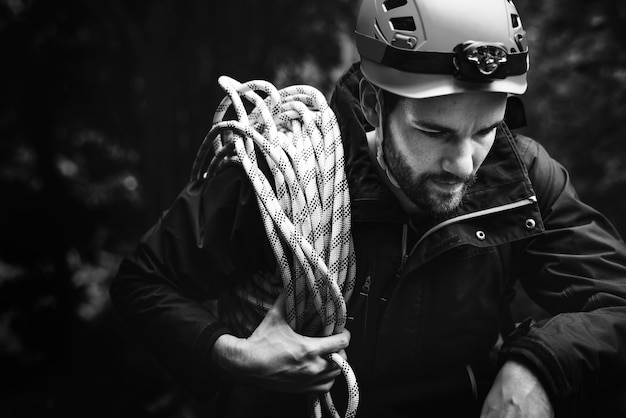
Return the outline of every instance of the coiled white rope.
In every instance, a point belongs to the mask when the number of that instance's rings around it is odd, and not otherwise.
[[[339,128],[334,114],[319,91],[309,86],[292,86],[278,91],[270,82],[252,81],[242,84],[224,75],[217,81],[227,94],[214,113],[212,128],[201,146],[192,171],[192,179],[210,176],[224,159],[235,158],[240,161],[254,189],[266,232],[278,264],[279,276],[258,275],[240,286],[236,293],[241,304],[229,299],[227,315],[231,324],[247,337],[260,322],[283,287],[286,299],[286,319],[295,332],[311,336],[327,336],[342,332],[347,320],[346,304],[354,288],[355,258],[351,234],[351,220],[349,194],[344,168],[343,150]],[[358,406],[359,394],[357,382],[350,366],[339,354],[333,353],[328,358],[341,367],[348,386],[348,402],[346,417],[354,418]],[[322,417],[322,402],[333,418],[340,416],[328,392],[314,401],[312,416]],[[259,168],[257,150],[261,154],[270,170],[274,186]],[[236,112],[236,120],[223,120],[230,107]],[[253,107],[249,115],[242,99]],[[207,156],[214,156],[207,168]]]

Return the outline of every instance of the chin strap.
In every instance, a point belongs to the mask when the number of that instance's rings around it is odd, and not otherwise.
[[[339,128],[334,114],[319,91],[309,86],[292,86],[278,91],[270,82],[252,81],[242,84],[231,78],[223,76],[217,81],[227,94],[215,111],[212,128],[201,146],[192,171],[192,180],[212,175],[225,159],[237,159],[242,165],[254,189],[266,232],[278,264],[279,275],[256,275],[241,285],[229,301],[228,312],[219,311],[241,336],[249,336],[265,315],[281,290],[286,294],[286,319],[295,331],[308,336],[327,336],[342,332],[347,320],[346,304],[353,290],[356,270],[351,230],[350,198],[344,168],[343,148]],[[360,393],[355,376],[349,364],[335,352],[328,357],[341,367],[348,386],[348,405],[345,417],[355,417]],[[340,417],[328,392],[327,393],[315,398],[311,415],[322,417],[322,404],[333,417]],[[260,169],[257,158],[263,158],[270,170],[272,183]],[[223,120],[231,106],[238,120]],[[248,114],[242,98],[252,105],[252,111]],[[213,157],[207,168],[208,157]]]
[[[374,159],[379,168],[382,172],[382,176],[386,177],[388,185],[392,192],[398,199],[407,212],[411,213],[417,211],[417,207],[415,205],[404,192],[395,178],[388,166],[384,155],[383,142],[384,136],[382,115],[379,104],[379,110],[378,108],[379,121],[378,126],[373,130],[366,133],[366,139],[368,144],[368,148],[371,158]],[[380,104],[380,98],[378,102]]]
[[[374,130],[367,133],[366,136],[368,143],[369,150],[371,155],[373,155],[377,163],[386,176],[390,184],[394,187],[401,191],[400,187],[397,181],[389,169],[385,159],[382,144],[382,136],[383,138],[382,126]]]

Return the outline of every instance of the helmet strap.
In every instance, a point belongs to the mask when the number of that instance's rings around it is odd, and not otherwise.
[[[382,96],[383,90],[370,83],[367,79],[363,78],[360,85],[361,91],[361,104],[362,110],[368,122],[374,129],[365,133],[369,154],[377,172],[382,180],[396,197],[407,213],[417,213],[418,209],[401,188],[391,171],[386,161],[384,154],[383,142],[385,135],[385,125],[383,109],[384,103],[384,99]],[[371,93],[363,91],[370,88],[376,96],[376,104],[372,103],[371,97],[367,98],[364,96]],[[367,87],[364,83],[368,83]]]
[[[381,90],[378,88],[377,95],[378,125],[375,129],[374,135],[368,135],[368,146],[370,150],[370,153],[377,163],[385,175],[390,184],[397,189],[401,191],[401,189],[397,181],[389,168],[384,155],[383,142],[385,137],[384,132],[385,124],[383,119]]]

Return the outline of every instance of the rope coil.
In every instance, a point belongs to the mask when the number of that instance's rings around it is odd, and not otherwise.
[[[220,309],[220,314],[228,317],[227,322],[243,336],[249,336],[265,315],[282,289],[285,294],[287,323],[298,333],[311,336],[327,336],[342,332],[347,321],[346,302],[354,289],[355,257],[351,234],[351,218],[348,185],[345,175],[343,150],[339,128],[334,114],[321,93],[311,86],[291,86],[279,91],[271,83],[264,81],[251,81],[243,84],[223,75],[217,81],[226,94],[214,113],[213,126],[200,148],[192,170],[192,180],[212,175],[225,159],[237,159],[243,167],[254,189],[266,233],[278,264],[278,275],[259,274],[237,287],[235,295],[222,304],[229,309]],[[340,366],[348,386],[348,403],[346,417],[354,418],[359,400],[358,386],[352,368],[339,354],[333,353],[328,358]],[[314,400],[312,416],[322,417],[322,404],[332,417],[340,416],[328,392]],[[269,168],[274,186],[259,167],[258,158],[263,158]],[[236,120],[224,120],[229,109],[235,110]],[[249,114],[243,100],[252,105],[253,109]]]

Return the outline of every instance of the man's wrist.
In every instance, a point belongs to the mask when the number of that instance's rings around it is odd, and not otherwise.
[[[233,374],[240,370],[242,362],[241,342],[242,340],[230,334],[222,334],[215,342],[211,355],[211,363],[225,378],[232,378]]]

